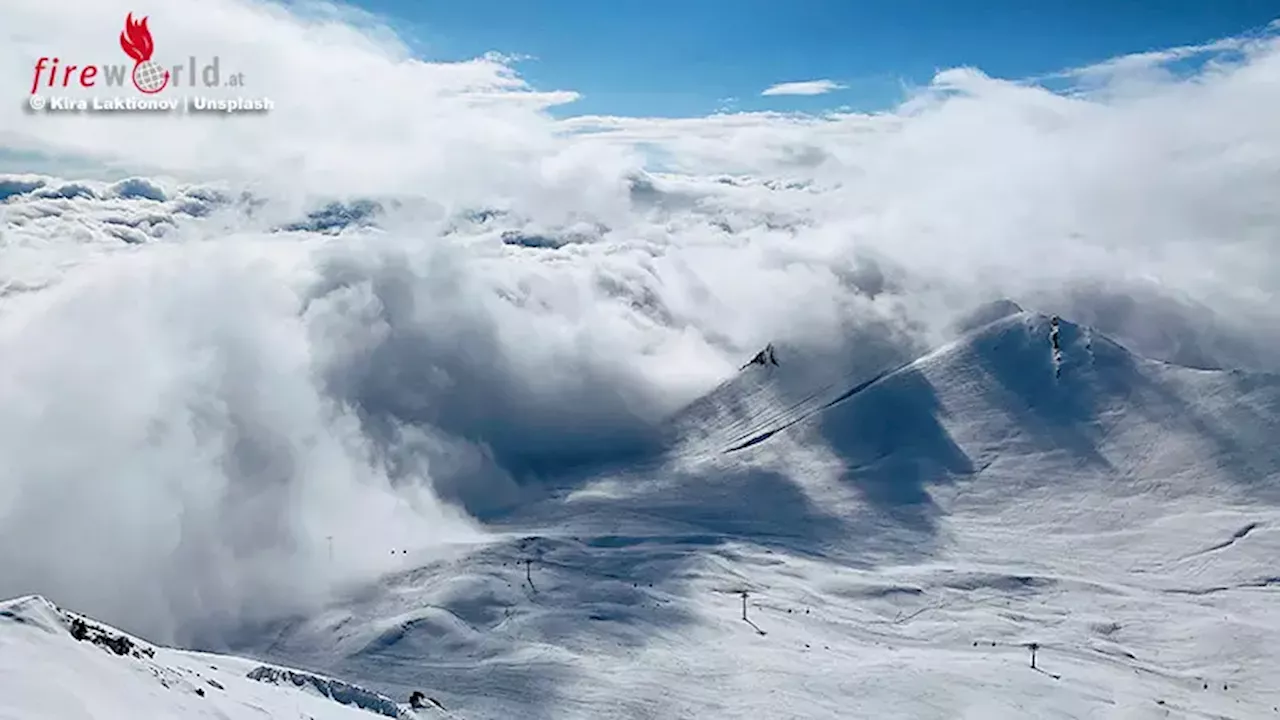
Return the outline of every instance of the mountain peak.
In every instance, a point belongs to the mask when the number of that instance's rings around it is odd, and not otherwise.
[[[952,329],[954,334],[962,335],[1004,318],[1024,312],[1024,308],[1012,300],[1003,298],[982,304],[965,313],[953,323]]]
[[[749,361],[739,369],[744,370],[753,365],[768,366],[778,366],[778,362],[776,358],[776,352],[773,343],[769,343]]]

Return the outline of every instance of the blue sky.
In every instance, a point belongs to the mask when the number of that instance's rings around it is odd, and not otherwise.
[[[701,115],[726,107],[723,98],[736,98],[728,110],[822,110],[844,105],[867,111],[891,105],[902,96],[903,83],[924,84],[938,68],[972,64],[998,77],[1025,77],[1102,60],[1120,54],[1195,43],[1255,29],[1280,16],[1277,0],[850,0],[359,0],[361,6],[390,18],[434,59],[464,59],[491,50],[537,57],[520,65],[521,73],[540,89],[572,89],[583,93],[583,100],[558,110],[556,114]],[[818,97],[760,97],[760,91],[774,83],[828,78],[849,86],[845,90]]]

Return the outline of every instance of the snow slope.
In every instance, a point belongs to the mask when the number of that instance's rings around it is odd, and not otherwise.
[[[1274,563],[1280,544],[1280,377],[1190,369],[1142,359],[1088,328],[1012,308],[945,347],[881,375],[819,381],[809,366],[802,382],[788,377],[788,356],[752,366],[674,423],[697,427],[660,462],[592,479],[504,519],[496,542],[393,577],[321,614],[265,629],[237,650],[357,680],[394,696],[428,686],[461,718],[899,717],[1280,717],[1280,692],[1270,673],[1280,656],[1280,573]],[[1028,666],[1031,643],[1038,644],[1038,669]]]
[[[438,709],[414,711],[383,696],[333,679],[229,657],[161,648],[77,614],[69,612],[36,595],[0,603],[0,720],[32,720],[40,718],[213,718],[233,720],[244,718],[309,718],[313,720],[358,720],[381,716],[407,720],[419,717],[448,717]]]

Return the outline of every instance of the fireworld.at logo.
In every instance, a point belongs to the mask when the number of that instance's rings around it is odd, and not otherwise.
[[[130,12],[126,18],[125,30],[120,35],[120,44],[124,52],[136,62],[131,73],[131,79],[135,87],[141,92],[151,94],[158,92],[168,85],[171,74],[151,58],[154,51],[154,42],[147,26],[147,17],[135,22]]]
[[[125,64],[60,64],[60,58],[41,57],[35,62],[31,94],[36,94],[42,86],[48,88],[67,88],[77,85],[84,88],[95,88],[101,78],[108,87],[123,87],[126,76],[138,92],[150,95],[158,93],[168,87],[196,87],[198,82],[205,87],[243,87],[244,73],[231,74],[223,81],[219,56],[212,56],[212,62],[204,64],[198,76],[196,56],[189,56],[187,65],[176,65],[166,68],[153,59],[155,44],[145,16],[136,21],[130,12],[119,38],[120,47],[133,62],[132,68]]]

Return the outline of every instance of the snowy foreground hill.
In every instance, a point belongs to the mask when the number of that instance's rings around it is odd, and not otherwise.
[[[332,679],[230,657],[160,648],[89,618],[61,609],[42,597],[32,596],[0,603],[0,678],[4,678],[4,692],[0,694],[0,719],[9,720],[36,718],[217,718],[227,720],[246,718],[310,718],[314,720],[359,720],[372,714],[405,720],[421,717],[449,717],[439,706],[417,709],[399,705],[376,693]]]
[[[261,670],[262,679],[299,678],[273,685],[248,678],[261,663],[179,651],[124,655],[71,637],[67,617],[36,598],[10,603],[0,616],[0,718],[163,717],[366,717],[390,707],[421,688],[456,718],[911,718],[1280,717],[1280,421],[1280,378],[1227,370],[1188,369],[1141,358],[1089,328],[1013,308],[934,352],[880,373],[844,368],[826,374],[777,347],[672,420],[679,436],[661,457],[562,481],[544,498],[494,522],[494,538],[388,577],[317,614],[258,629],[228,651],[345,680],[370,690]],[[365,711],[333,702],[334,694],[369,706]]]

